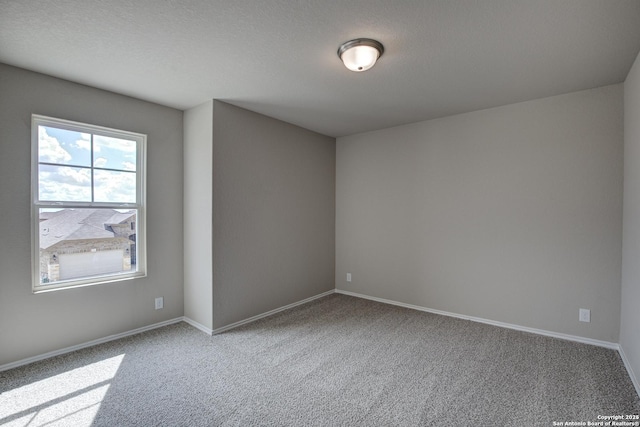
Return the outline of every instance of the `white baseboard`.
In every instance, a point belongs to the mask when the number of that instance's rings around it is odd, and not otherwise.
[[[616,350],[619,350],[619,344],[610,342],[597,340],[588,338],[539,329],[533,328],[497,321],[470,316],[454,313],[413,305],[395,301],[342,290],[336,289],[336,293],[367,299],[379,302],[403,307],[416,310],[447,316],[491,325],[546,336],[598,346]]]
[[[180,317],[142,327],[132,330],[83,343],[31,357],[23,359],[3,365],[0,365],[0,372],[46,359],[75,351],[100,344],[137,334],[173,324],[183,321],[183,317]]]
[[[53,351],[2,365],[0,365],[0,372],[15,368],[46,359],[104,343],[148,331],[184,321],[194,327],[210,335],[220,333],[274,314],[279,312],[311,301],[334,293],[333,289],[323,293],[270,311],[256,316],[213,330],[189,318],[183,316],[132,330],[90,341],[76,345]]]
[[[196,328],[209,335],[213,335],[213,330],[198,322],[185,316],[183,319],[185,322]]]
[[[621,345],[620,344],[619,352],[626,369],[635,388],[638,395],[640,396],[640,382],[634,372],[629,360],[623,350],[623,346]]]
[[[46,359],[104,343],[184,321],[194,327],[210,335],[221,333],[272,315],[277,313],[335,293],[356,297],[407,308],[496,326],[526,332],[613,349],[618,351],[638,395],[640,395],[640,382],[636,376],[621,346],[615,343],[533,328],[470,316],[433,309],[347,291],[335,289],[311,297],[228,325],[217,329],[213,330],[189,318],[183,316],[132,330],[98,339],[5,364],[0,366],[0,372],[15,368]]]
[[[298,306],[334,293],[336,291],[332,289],[333,290],[328,291],[291,304],[257,315],[222,327],[212,330],[213,334],[218,334],[232,329],[255,321],[272,315],[285,310]]]

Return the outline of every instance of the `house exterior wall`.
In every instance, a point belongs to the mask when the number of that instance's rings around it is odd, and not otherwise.
[[[43,283],[54,282],[60,280],[60,255],[74,254],[115,250],[121,250],[123,254],[122,267],[122,271],[131,271],[131,241],[125,237],[116,237],[118,238],[104,239],[70,240],[61,242],[46,249],[40,249],[40,272],[47,272],[47,277],[42,277]]]

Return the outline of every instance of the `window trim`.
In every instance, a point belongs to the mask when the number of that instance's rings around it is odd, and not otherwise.
[[[35,114],[32,114],[31,127],[31,229],[32,293],[39,293],[123,281],[147,276],[146,212],[146,155],[147,135],[143,134]],[[136,141],[136,203],[93,202],[39,201],[39,126],[48,126],[65,130]],[[136,209],[136,247],[137,251],[136,258],[137,271],[129,273],[116,273],[56,281],[54,284],[40,284],[40,245],[39,241],[40,225],[39,208],[93,208]],[[94,170],[93,159],[91,169]]]

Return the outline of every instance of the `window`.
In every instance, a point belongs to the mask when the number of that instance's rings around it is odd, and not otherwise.
[[[32,202],[33,288],[34,292],[96,284],[146,276],[145,234],[145,135],[36,115],[32,115]]]

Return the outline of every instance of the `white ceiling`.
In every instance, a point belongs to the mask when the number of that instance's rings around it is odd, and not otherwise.
[[[328,135],[339,136],[622,82],[640,49],[640,0],[213,0],[0,0],[0,58],[2,62],[185,110],[210,99],[218,99]],[[364,73],[349,72],[335,54],[340,43],[360,36],[382,41],[386,51],[376,67]]]

